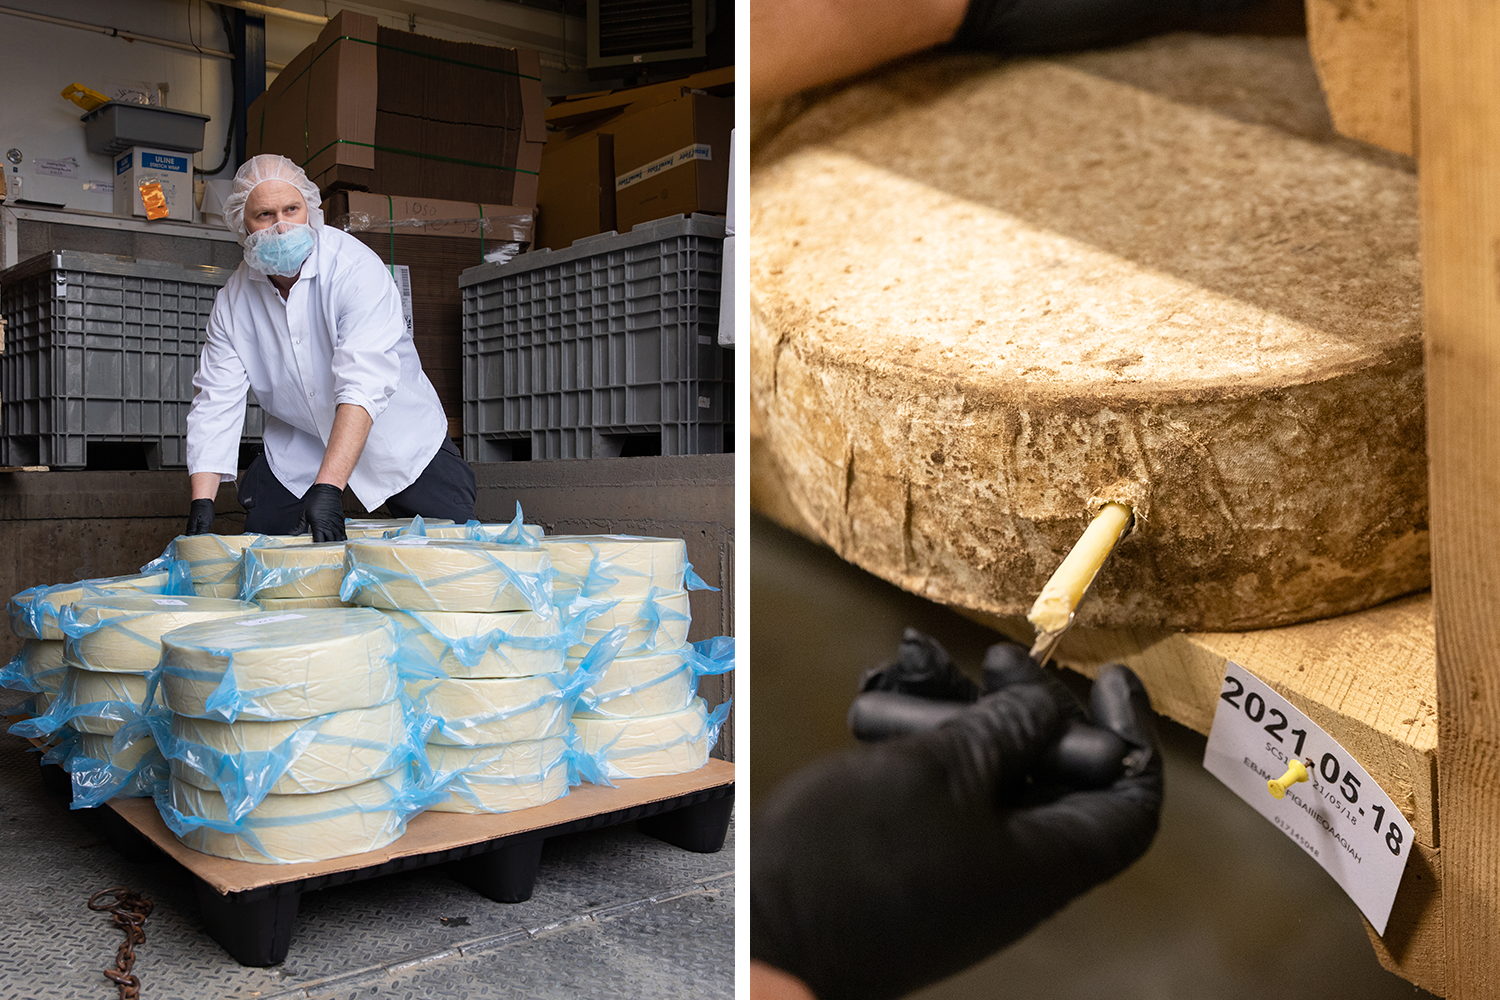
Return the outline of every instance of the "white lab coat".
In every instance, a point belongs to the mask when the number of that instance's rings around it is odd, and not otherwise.
[[[266,276],[242,263],[217,295],[194,383],[197,391],[187,418],[187,462],[190,473],[218,472],[223,482],[234,480],[248,388],[253,388],[265,415],[263,442],[267,464],[283,485],[300,497],[313,485],[324,455],[338,403],[357,403],[374,419],[365,448],[348,484],[367,510],[413,483],[437,452],[447,434],[447,419],[405,327],[399,294],[387,265],[352,236],[330,227],[318,227],[315,246],[285,302]]]

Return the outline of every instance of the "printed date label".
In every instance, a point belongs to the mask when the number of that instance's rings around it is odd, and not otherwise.
[[[1204,767],[1308,853],[1338,882],[1377,931],[1383,934],[1413,840],[1413,828],[1388,796],[1346,749],[1254,674],[1231,661],[1227,667],[1205,753]],[[1305,764],[1310,780],[1291,785],[1279,801],[1269,793],[1267,781],[1281,778],[1294,758]]]

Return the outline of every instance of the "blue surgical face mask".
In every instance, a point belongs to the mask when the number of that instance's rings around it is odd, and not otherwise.
[[[249,234],[244,245],[244,258],[249,266],[266,275],[291,276],[297,274],[314,247],[314,237],[310,225],[279,222],[267,228]]]

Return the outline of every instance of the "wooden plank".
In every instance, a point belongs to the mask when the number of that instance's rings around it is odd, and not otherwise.
[[[1414,154],[1414,134],[1409,0],[1362,0],[1358,4],[1343,0],[1306,0],[1308,41],[1335,127],[1343,134],[1406,155]]]
[[[1478,0],[1416,0],[1420,170],[1432,562],[1437,650],[1440,828],[1443,850],[1445,995],[1462,1000],[1500,993],[1500,614],[1500,560],[1496,560],[1492,508],[1500,489],[1500,96],[1500,6]]]
[[[1364,925],[1378,959],[1386,969],[1438,996],[1445,995],[1444,938],[1441,851],[1417,843],[1410,856],[1383,937],[1377,934],[1366,919]]]

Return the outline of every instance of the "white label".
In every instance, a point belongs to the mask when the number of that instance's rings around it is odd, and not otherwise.
[[[153,603],[165,606],[188,606],[186,601],[175,599],[169,599],[163,598],[161,599],[153,598]]]
[[[35,174],[69,178],[76,177],[78,173],[78,165],[76,161],[71,159],[35,159],[33,163],[33,169]]]
[[[403,316],[407,333],[412,334],[414,329],[413,316],[413,299],[409,265],[394,265],[393,270],[393,276],[400,294]]]
[[[84,181],[82,185],[83,189],[87,191],[93,191],[105,194],[113,195],[114,187],[113,182],[95,181]]]
[[[293,613],[279,615],[266,617],[243,621],[235,622],[242,627],[255,627],[278,622],[304,618],[307,616]]]
[[[649,163],[616,178],[616,187],[618,191],[649,179],[667,170],[697,160],[712,160],[711,146],[704,143],[696,143],[663,157],[653,163]]]
[[[1413,828],[1388,796],[1350,753],[1329,735],[1248,670],[1231,662],[1227,668],[1204,758],[1204,767],[1317,860],[1336,880],[1378,932],[1383,934],[1413,840]],[[1266,783],[1284,776],[1293,757],[1305,763],[1310,780],[1291,785],[1280,801],[1272,796]]]

